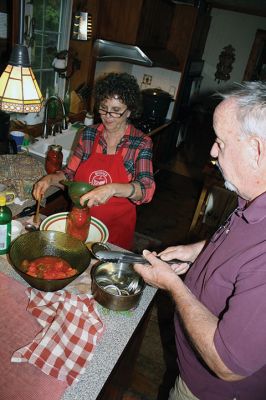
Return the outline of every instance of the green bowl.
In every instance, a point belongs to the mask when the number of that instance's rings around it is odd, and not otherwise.
[[[17,273],[31,286],[39,290],[47,292],[52,292],[63,289],[67,285],[75,279],[87,269],[90,264],[91,258],[91,254],[85,244],[81,241],[65,233],[54,231],[37,231],[23,234],[12,242],[9,254],[10,262]],[[66,261],[74,268],[78,270],[77,274],[71,277],[61,279],[47,280],[33,277],[25,273],[21,267],[22,261],[26,259],[30,261],[43,256],[55,256],[63,258]]]
[[[80,197],[84,195],[86,193],[94,189],[94,186],[88,183],[84,182],[62,180],[62,181],[59,182],[68,188],[68,194],[71,199],[72,203],[77,207],[81,208],[86,206],[86,202],[83,206],[81,206],[80,201]]]

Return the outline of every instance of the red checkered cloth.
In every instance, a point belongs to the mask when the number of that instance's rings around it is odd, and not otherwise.
[[[79,375],[84,373],[87,364],[93,356],[94,349],[104,330],[103,324],[94,306],[94,301],[91,295],[76,295],[65,291],[49,292],[45,293],[29,287],[26,292],[29,298],[27,310],[34,316],[43,328],[31,343],[14,352],[11,361],[14,362],[28,362],[39,368],[46,374],[67,382],[69,386],[77,379]]]

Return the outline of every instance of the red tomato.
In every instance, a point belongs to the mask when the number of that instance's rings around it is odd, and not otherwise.
[[[23,269],[26,269],[26,273],[31,276],[44,279],[61,279],[73,276],[78,272],[76,269],[72,268],[70,264],[66,261],[59,257],[53,256],[44,256],[31,261],[23,260],[22,265]]]

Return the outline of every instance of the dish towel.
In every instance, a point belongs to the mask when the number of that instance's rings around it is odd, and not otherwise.
[[[96,344],[102,335],[104,330],[103,324],[95,308],[93,299],[91,295],[77,295],[63,290],[55,292],[43,292],[29,287],[26,291],[29,298],[27,310],[35,317],[43,329],[37,335],[33,341],[27,345],[14,352],[11,359],[12,362],[27,362],[39,368],[46,374],[60,380],[66,381],[69,386],[77,379],[79,375],[84,373],[87,364],[93,356],[93,352]]]

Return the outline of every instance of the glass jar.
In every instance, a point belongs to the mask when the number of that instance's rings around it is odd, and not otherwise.
[[[53,173],[61,169],[63,159],[62,146],[58,145],[49,145],[48,150],[45,162],[45,169],[48,174]]]
[[[85,242],[88,236],[89,232],[91,217],[90,212],[90,208],[86,207],[81,208],[73,206],[67,217],[66,224],[66,233],[84,242]]]

